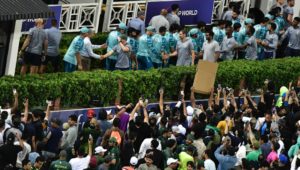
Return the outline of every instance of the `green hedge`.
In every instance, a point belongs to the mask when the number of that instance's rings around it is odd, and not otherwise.
[[[20,94],[20,102],[23,98],[28,97],[32,106],[45,106],[45,99],[55,99],[61,96],[61,104],[65,107],[83,107],[88,106],[90,99],[96,99],[103,101],[105,106],[112,104],[116,96],[118,87],[117,80],[123,78],[123,88],[122,103],[130,102],[134,102],[142,95],[148,98],[152,101],[157,101],[157,95],[158,89],[162,86],[165,88],[166,98],[175,100],[178,94],[180,81],[186,76],[186,92],[188,95],[189,88],[192,84],[196,70],[195,67],[169,67],[171,68],[146,71],[129,71],[125,72],[117,71],[111,72],[103,70],[98,70],[90,72],[60,73],[29,76],[2,77],[0,80],[0,101],[12,101],[12,89],[16,87]],[[287,85],[289,81],[294,80],[300,75],[300,58],[288,58],[263,61],[248,61],[242,60],[220,63],[216,81],[216,84],[222,84],[223,87],[231,87],[238,88],[241,79],[245,79],[250,90],[254,90],[260,87],[266,78],[274,80],[277,90],[282,85]]]

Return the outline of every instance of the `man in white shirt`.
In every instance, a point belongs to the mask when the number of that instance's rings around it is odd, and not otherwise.
[[[211,160],[211,156],[212,154],[210,150],[205,150],[203,154],[203,157],[205,161],[204,162],[204,166],[205,170],[216,170],[216,166],[214,162]]]
[[[211,31],[207,31],[205,35],[206,35],[206,40],[203,45],[202,50],[200,54],[201,55],[203,55],[203,59],[204,61],[215,62],[219,59],[220,55],[220,47],[218,43],[218,42],[213,39],[214,35],[215,34]]]
[[[77,156],[76,158],[72,158],[69,162],[71,164],[72,170],[82,170],[88,168],[89,164],[92,154],[92,150],[93,140],[90,138],[88,141],[88,154],[85,158],[84,155],[85,155],[85,151],[84,147],[80,147],[77,152]]]
[[[232,27],[228,27],[227,29],[226,27],[226,35],[227,35],[223,40],[222,44],[221,45],[221,58],[224,60],[232,60],[234,57],[234,53],[235,55],[234,50],[235,48],[238,44],[232,35],[233,31]]]
[[[149,23],[149,25],[154,27],[157,33],[158,31],[159,33],[159,28],[162,27],[166,27],[168,31],[170,26],[168,19],[167,21],[166,17],[168,13],[169,12],[165,9],[162,9],[160,15],[155,16],[154,15],[151,19]]]
[[[82,65],[84,71],[88,71],[90,70],[91,62],[91,57],[96,59],[100,59],[100,55],[94,53],[93,50],[94,49],[98,49],[102,48],[103,49],[107,47],[106,44],[100,45],[94,45],[92,44],[90,39],[95,35],[94,31],[90,30],[90,31],[87,37],[84,38],[84,46],[80,52],[81,55]]]

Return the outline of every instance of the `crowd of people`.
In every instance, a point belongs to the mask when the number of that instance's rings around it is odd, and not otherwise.
[[[134,104],[121,105],[117,103],[114,115],[112,110],[101,109],[96,117],[96,110],[90,109],[85,113],[87,118],[84,122],[80,122],[75,114],[69,115],[68,120],[64,123],[56,117],[51,116],[52,103],[49,102],[46,111],[36,109],[29,112],[29,99],[24,100],[24,112],[18,111],[18,92],[14,91],[14,103],[11,107],[9,103],[2,106],[0,124],[0,169],[47,170],[141,170],[226,170],[237,169],[248,170],[253,169],[296,170],[300,168],[300,138],[299,134],[300,122],[300,78],[295,82],[281,87],[279,97],[275,99],[275,89],[273,81],[266,81],[260,92],[260,99],[255,101],[248,90],[244,89],[237,91],[219,86],[212,90],[207,103],[196,103],[194,88],[191,88],[190,103],[185,102],[186,96],[183,90],[179,92],[179,102],[174,106],[164,103],[164,88],[159,89],[159,106],[148,108],[148,101],[142,97]],[[185,81],[180,88],[184,89]]]
[[[299,26],[300,18],[294,16],[293,7],[295,4],[295,0],[277,0],[277,2],[270,10],[263,19],[257,20],[254,15],[250,14],[246,17],[240,14],[240,6],[234,2],[230,2],[228,10],[223,14],[221,19],[211,26],[199,21],[196,28],[186,28],[180,24],[180,19],[178,15],[179,7],[177,4],[173,4],[169,13],[167,9],[162,9],[159,15],[152,17],[146,28],[145,25],[145,13],[142,11],[138,12],[137,17],[130,20],[127,25],[124,23],[120,23],[117,28],[109,33],[106,43],[101,45],[92,45],[91,38],[95,35],[93,31],[86,27],[81,28],[79,35],[74,38],[63,58],[65,72],[72,72],[76,70],[90,70],[92,58],[99,60],[105,60],[105,68],[108,70],[147,70],[153,68],[164,68],[170,65],[183,66],[188,66],[196,64],[200,60],[215,62],[226,60],[240,59],[257,60],[271,59],[276,57],[293,56],[291,57],[300,56],[300,30]],[[54,71],[58,71],[59,62],[61,59],[59,56],[59,46],[61,38],[61,34],[57,28],[57,21],[52,20],[52,28],[43,30],[44,23],[42,19],[37,19],[35,27],[31,29],[20,51],[20,56],[24,56],[20,62],[22,64],[21,73],[22,75],[26,74],[27,66],[30,65],[30,73],[43,73],[48,62],[52,63]],[[103,49],[107,48],[105,55],[96,54],[93,49]]]

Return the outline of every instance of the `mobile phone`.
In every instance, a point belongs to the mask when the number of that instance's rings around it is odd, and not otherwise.
[[[92,140],[93,138],[91,134],[89,134],[89,139]]]
[[[179,93],[183,96],[184,96],[184,92],[183,90]]]
[[[17,92],[17,91],[14,87],[13,92],[14,96]]]
[[[218,84],[218,90],[222,89],[222,88],[221,84]]]

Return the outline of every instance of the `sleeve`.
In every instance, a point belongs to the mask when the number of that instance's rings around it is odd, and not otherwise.
[[[194,45],[191,40],[189,44],[189,49],[190,51],[194,50]]]
[[[112,51],[117,52],[118,46],[119,45],[115,45],[112,49]]]
[[[234,50],[233,49],[237,44],[237,43],[233,38],[229,43],[228,48],[229,46],[228,50],[230,51]]]
[[[74,45],[74,48],[76,53],[81,51],[83,47],[83,43],[82,45],[81,41],[77,40]]]
[[[272,43],[269,44],[269,47],[273,49],[276,49],[278,44],[278,36],[275,34],[274,33],[275,37],[274,35]]]
[[[220,152],[223,147],[224,146],[220,146],[214,153],[214,154],[216,158],[220,163],[224,161],[224,157]]]
[[[28,36],[29,35],[31,38],[33,35],[33,29],[30,29],[29,32]]]
[[[93,46],[90,41],[85,41],[85,45],[86,51],[87,51],[89,56],[95,58],[95,59],[99,59],[100,57],[100,55],[95,54],[93,51],[93,50],[96,46],[95,45],[93,49]],[[100,47],[98,46],[97,46],[98,48]]]
[[[294,11],[292,7],[288,7],[290,8],[287,8],[287,13],[291,15],[295,14],[294,13]]]
[[[250,45],[249,46],[253,44],[253,38],[249,38],[246,43],[248,44],[246,45]]]
[[[220,52],[220,45],[217,43],[215,43],[215,52]]]

